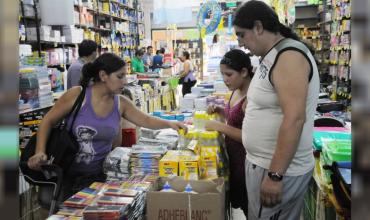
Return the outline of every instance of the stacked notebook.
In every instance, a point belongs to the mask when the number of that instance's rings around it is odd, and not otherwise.
[[[141,145],[133,145],[131,154],[130,159],[130,165],[131,173],[144,175],[149,174],[159,175],[159,161],[167,151],[167,149],[165,146]]]
[[[131,148],[117,147],[113,150],[113,151],[109,153],[103,165],[104,171],[104,172],[109,180],[126,180],[130,176],[129,171],[129,165],[131,150]]]

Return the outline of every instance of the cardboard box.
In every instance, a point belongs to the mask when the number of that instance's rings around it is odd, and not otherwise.
[[[225,191],[224,180],[223,178],[219,178],[212,181],[208,180],[201,180],[187,181],[179,177],[169,179],[165,178],[159,178],[157,187],[163,185],[167,180],[172,188],[178,192],[172,192],[150,191],[147,194],[147,214],[148,220],[225,220]],[[185,186],[190,183],[194,191],[198,192],[198,194],[183,193]]]
[[[49,26],[41,26],[40,29],[40,40],[46,41],[50,41],[50,37],[51,27]],[[26,29],[27,36],[27,40],[32,41],[36,41],[37,39],[37,32],[35,27],[30,27]]]

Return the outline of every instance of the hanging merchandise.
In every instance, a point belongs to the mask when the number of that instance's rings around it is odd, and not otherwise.
[[[209,34],[215,31],[217,28],[221,20],[222,10],[220,6],[217,2],[218,1],[211,0],[213,1],[209,1],[202,5],[199,11],[197,18],[197,25],[199,29],[205,28],[205,34]]]
[[[200,30],[201,34],[200,34],[202,39],[205,37],[206,33],[206,28],[202,27]]]
[[[232,15],[231,12],[228,16],[228,29],[227,33],[228,35],[232,35],[233,31],[232,30]]]
[[[275,12],[276,12],[279,18],[280,23],[285,24],[286,24],[285,18],[286,19],[285,7],[286,1],[284,0],[273,0],[273,7],[275,8]]]
[[[224,29],[224,17],[221,17],[221,19],[217,28],[218,31],[223,31]]]
[[[295,1],[293,0],[287,0],[287,19],[288,25],[293,24],[295,21],[296,16]]]

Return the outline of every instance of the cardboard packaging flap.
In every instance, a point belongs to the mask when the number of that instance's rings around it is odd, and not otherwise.
[[[223,178],[219,178],[212,180],[185,180],[181,177],[176,176],[174,177],[160,178],[159,181],[159,191],[163,185],[167,180],[170,185],[171,185],[172,189],[178,192],[183,192],[187,184],[190,183],[191,186],[195,192],[200,193],[221,193],[224,184],[224,180]]]

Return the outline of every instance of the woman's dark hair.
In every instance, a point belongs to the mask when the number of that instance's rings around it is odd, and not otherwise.
[[[144,55],[144,51],[141,49],[137,49],[135,52],[135,56],[138,57]]]
[[[96,42],[94,41],[85,39],[79,44],[78,51],[79,57],[85,57],[89,56],[94,52],[96,52],[98,46]]]
[[[273,33],[280,33],[282,36],[296,40],[301,41],[297,34],[290,28],[280,23],[279,18],[275,11],[272,8],[262,1],[256,0],[252,0],[245,3],[239,7],[236,11],[234,15],[233,24],[241,28],[251,29],[255,26],[255,21],[261,21],[263,28]],[[308,45],[304,42],[303,43],[309,48],[312,54],[314,54],[314,50],[313,50],[312,46]]]
[[[95,82],[100,82],[99,71],[104,70],[108,76],[112,73],[117,71],[125,66],[126,64],[124,60],[118,56],[112,53],[105,53],[101,55],[91,63],[87,63],[83,66],[82,71],[82,77],[80,81],[80,85],[84,87],[88,86],[91,79]]]
[[[254,26],[257,20],[261,21],[263,28],[271,32],[275,33],[279,32],[285,37],[294,39],[299,41],[299,38],[291,29],[280,23],[278,16],[274,10],[264,2],[257,0],[252,0],[245,3],[236,10],[233,21],[233,25],[243,28],[248,29],[252,29]]]
[[[156,50],[156,55],[159,55],[160,51],[161,50]]]
[[[165,48],[160,48],[160,53],[163,54],[165,53]]]
[[[183,51],[183,57],[184,55],[187,60],[190,59],[190,53],[187,51]]]
[[[242,71],[243,68],[246,68],[250,77],[252,78],[253,76],[253,67],[251,64],[250,54],[246,54],[244,51],[237,49],[233,49],[229,51],[223,56],[223,57],[220,62],[220,64],[223,64],[234,70],[239,72]]]
[[[216,33],[213,37],[212,43],[213,42],[214,43],[218,43],[218,39],[219,35],[217,34]]]
[[[124,88],[122,92],[122,96],[123,95],[127,97],[132,101],[133,101],[133,96],[130,90],[126,88]]]

